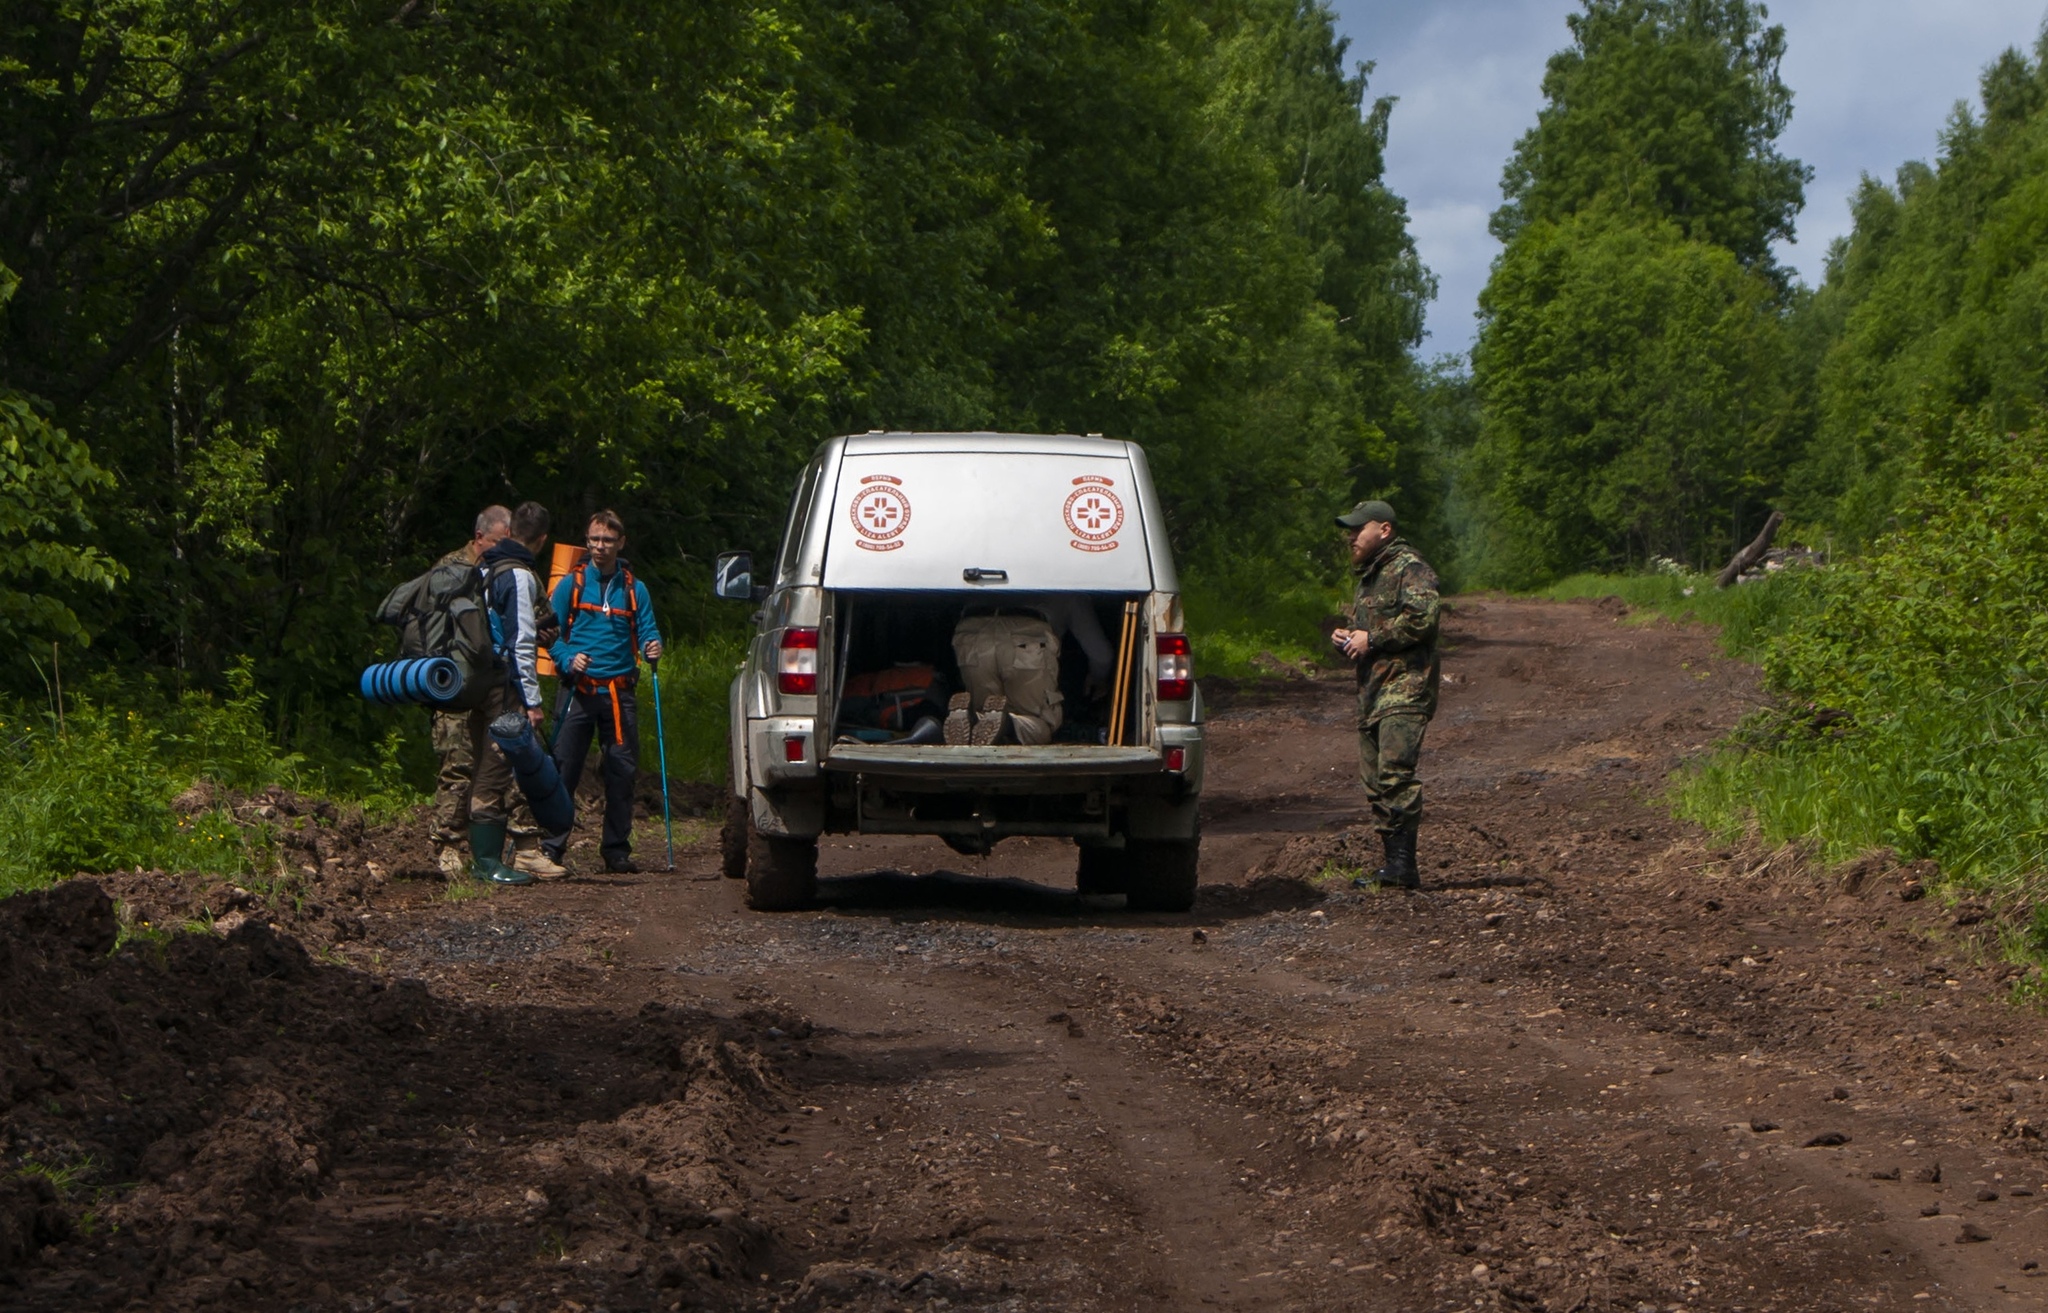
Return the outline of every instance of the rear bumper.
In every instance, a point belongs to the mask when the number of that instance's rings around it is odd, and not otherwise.
[[[986,783],[1045,779],[1062,791],[1072,788],[1077,779],[1159,774],[1165,769],[1162,754],[1152,747],[1112,748],[1081,745],[1016,746],[1012,745],[978,746],[834,744],[821,764],[826,771],[853,773],[872,778],[914,779],[969,790]]]
[[[815,730],[811,718],[788,717],[750,722],[756,825],[765,833],[803,837],[824,833],[922,834],[983,845],[1011,836],[1063,836],[1086,840],[1113,840],[1118,836],[1179,840],[1194,837],[1204,761],[1202,727],[1194,725],[1160,726],[1158,745],[1114,748],[1079,744],[971,746],[842,743],[821,746],[811,737],[796,754],[784,751],[788,740]],[[1167,769],[1169,752],[1182,769]]]

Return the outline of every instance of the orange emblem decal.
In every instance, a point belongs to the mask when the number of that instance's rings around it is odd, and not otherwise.
[[[851,501],[849,511],[853,526],[859,535],[855,545],[863,549],[877,551],[897,550],[904,545],[900,538],[911,520],[911,506],[908,498],[897,485],[901,481],[888,476],[869,476]]]
[[[1119,545],[1113,540],[1124,523],[1124,509],[1120,499],[1110,489],[1109,480],[1096,477],[1073,480],[1076,486],[1067,498],[1064,507],[1065,524],[1074,536],[1069,546],[1080,551],[1099,552],[1113,550]]]

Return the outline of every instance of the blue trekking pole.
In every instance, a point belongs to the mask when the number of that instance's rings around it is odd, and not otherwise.
[[[662,795],[667,852],[667,871],[674,872],[673,839],[665,748],[665,737],[662,726],[662,702],[659,683],[658,662],[649,662],[657,725],[657,741],[662,780]]]

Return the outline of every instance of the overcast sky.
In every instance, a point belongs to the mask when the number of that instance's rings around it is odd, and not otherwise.
[[[1486,231],[1487,216],[1499,205],[1501,165],[1541,107],[1540,82],[1547,57],[1568,42],[1565,16],[1579,8],[1573,0],[1331,0],[1342,34],[1351,39],[1350,61],[1374,61],[1369,94],[1398,96],[1390,131],[1386,181],[1407,203],[1420,255],[1441,280],[1423,355],[1464,351],[1471,343],[1477,299],[1498,246]],[[1810,283],[1818,283],[1829,241],[1849,228],[1847,200],[1862,172],[1889,181],[1902,161],[1934,158],[1939,131],[1958,98],[1974,102],[1980,70],[2009,45],[2032,51],[2048,0],[1775,0],[1767,8],[1789,37],[1783,76],[1795,95],[1794,115],[1780,148],[1815,169],[1794,243],[1778,254]]]

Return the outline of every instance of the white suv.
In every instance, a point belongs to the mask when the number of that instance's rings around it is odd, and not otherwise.
[[[1077,882],[1082,893],[1124,893],[1131,908],[1184,911],[1194,903],[1199,839],[1196,810],[1203,769],[1202,705],[1192,672],[1177,577],[1144,454],[1136,444],[1093,436],[874,432],[826,441],[800,477],[773,572],[757,584],[748,552],[720,556],[714,589],[721,597],[758,602],[755,638],[730,691],[731,797],[724,846],[726,875],[747,879],[750,905],[767,911],[801,907],[815,898],[817,837],[826,833],[934,835],[962,853],[983,853],[1005,836],[1069,836],[1078,843]],[[1089,605],[1117,649],[1119,682],[1099,701],[1079,696],[1080,655],[1070,647],[1061,667],[1070,715],[1050,744],[945,745],[851,723],[846,681],[870,671],[930,666],[950,689],[962,689],[950,640],[959,618],[1054,594]]]

